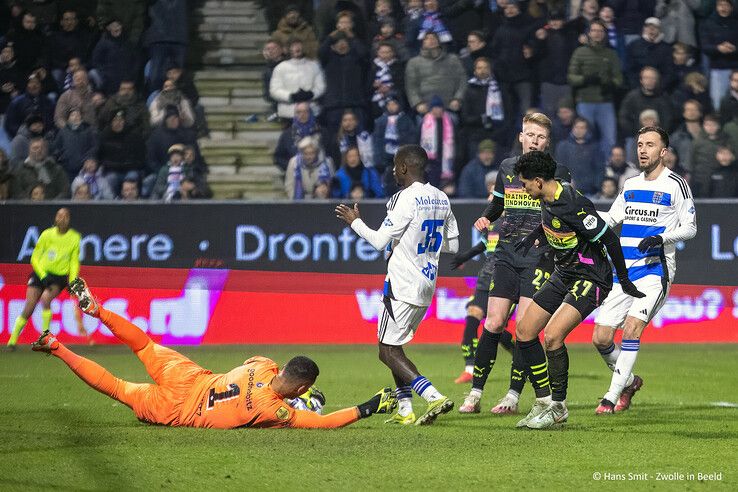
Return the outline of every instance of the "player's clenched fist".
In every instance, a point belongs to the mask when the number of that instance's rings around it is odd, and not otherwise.
[[[487,230],[490,225],[490,220],[485,217],[481,217],[475,222],[474,226],[479,232],[483,232]]]

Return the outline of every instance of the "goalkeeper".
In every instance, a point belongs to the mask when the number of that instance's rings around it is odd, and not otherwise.
[[[71,283],[68,290],[79,299],[80,308],[88,315],[99,318],[114,335],[131,348],[143,363],[155,384],[140,384],[128,382],[115,377],[101,366],[72,352],[49,333],[45,333],[32,345],[33,350],[52,354],[66,363],[75,374],[93,388],[130,407],[140,421],[153,424],[227,429],[245,427],[270,428],[339,428],[376,413],[390,413],[396,405],[396,400],[390,388],[383,389],[365,403],[324,415],[311,411],[294,409],[284,400],[296,398],[309,390],[320,372],[314,361],[304,356],[293,357],[281,370],[271,359],[257,356],[250,358],[242,365],[225,374],[213,374],[177,352],[153,342],[148,336],[132,323],[100,306],[92,296],[84,281],[80,278]]]

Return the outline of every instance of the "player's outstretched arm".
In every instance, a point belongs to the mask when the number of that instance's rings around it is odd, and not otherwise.
[[[325,429],[340,428],[377,413],[391,413],[397,405],[396,397],[391,388],[387,387],[379,391],[370,399],[366,402],[354,407],[347,408],[325,415],[320,415],[314,412],[303,410],[295,410],[295,416],[290,427],[297,428],[321,428]]]
[[[480,254],[484,252],[486,248],[486,244],[481,240],[477,245],[466,251],[457,253],[451,261],[450,266],[453,271],[461,267],[468,261]]]
[[[492,201],[488,203],[481,217],[474,224],[475,228],[480,232],[484,232],[488,228],[490,224],[497,220],[502,214],[504,210],[504,199],[496,194],[495,194]]]
[[[638,290],[629,278],[627,269],[619,240],[616,234],[608,227],[600,239],[606,248],[609,255],[612,260],[617,276],[622,288],[623,292],[633,297],[641,298],[646,296]]]

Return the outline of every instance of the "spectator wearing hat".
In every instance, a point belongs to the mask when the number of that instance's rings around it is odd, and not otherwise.
[[[146,149],[146,170],[147,178],[142,183],[141,192],[141,196],[147,199],[150,194],[155,179],[158,174],[160,169],[165,165],[168,160],[168,150],[173,144],[191,145],[195,148],[198,155],[200,154],[195,131],[190,128],[184,128],[181,124],[179,113],[176,107],[170,105],[166,110],[164,124],[154,128],[147,142]]]
[[[733,10],[735,6],[733,0],[717,0],[715,7],[715,12],[707,19],[701,23],[699,32],[702,51],[709,59],[710,71],[710,95],[713,102],[713,107],[718,108],[721,100],[728,92],[730,85],[730,75],[732,71],[738,69],[738,18]]]
[[[116,195],[120,192],[122,181],[129,180],[139,181],[145,168],[145,147],[143,139],[139,131],[127,125],[125,111],[121,109],[114,114],[109,122],[102,131],[99,140],[98,160],[103,172],[103,176],[107,179],[114,194]]]
[[[65,127],[57,132],[51,149],[51,153],[66,171],[70,181],[76,177],[86,159],[96,156],[98,148],[98,140],[95,130],[87,123],[82,120],[81,111],[77,108],[71,108],[67,114]]]
[[[384,41],[378,45],[376,52],[377,56],[373,60],[370,74],[373,78],[371,99],[373,120],[379,117],[383,114],[387,101],[391,96],[402,102],[405,100],[404,94],[405,86],[405,65],[397,58],[395,50],[391,43]]]
[[[103,177],[102,169],[100,167],[97,160],[92,157],[85,159],[79,173],[74,179],[71,184],[71,192],[73,197],[76,197],[80,188],[86,187],[89,199],[96,200],[112,200],[115,196],[109,184],[108,180]]]
[[[29,154],[20,167],[13,171],[13,198],[22,199],[29,197],[33,188],[39,183],[43,185],[45,190],[45,197],[49,199],[65,199],[70,197],[70,183],[65,170],[48,155],[48,149],[46,140],[40,137],[36,137],[31,140],[29,147]]]
[[[501,146],[507,146],[510,135],[510,129],[507,123],[511,116],[512,110],[511,101],[506,100],[506,96],[493,74],[491,63],[488,58],[480,57],[475,61],[474,74],[468,81],[461,108],[461,114],[460,119],[467,148],[462,149],[461,159],[469,159],[477,154],[477,146],[480,141],[487,139],[491,139]]]
[[[568,139],[558,143],[555,150],[555,158],[557,162],[566,165],[570,170],[574,186],[583,194],[590,196],[594,195],[599,191],[600,185],[605,173],[604,159],[596,142],[593,138],[586,119],[577,117]]]
[[[671,56],[671,46],[663,41],[664,36],[661,30],[661,21],[655,17],[650,17],[645,20],[642,32],[642,36],[628,45],[626,49],[626,60],[627,58],[626,70],[629,86],[634,88],[638,86],[640,72],[645,66],[653,67],[657,70],[659,74],[667,73],[670,64]]]
[[[319,146],[313,139],[306,137],[298,144],[298,154],[290,160],[285,175],[285,191],[288,198],[295,200],[325,198],[329,196],[331,182],[334,172],[333,162],[329,157],[325,157]]]
[[[543,113],[552,118],[557,110],[559,99],[566,97],[571,97],[571,88],[568,84],[567,77],[569,61],[577,45],[577,34],[572,25],[565,22],[565,14],[563,10],[554,10],[549,13],[547,24],[536,31],[532,44],[537,71],[540,84],[540,103]]]
[[[72,58],[79,58],[82,63],[86,63],[90,55],[92,36],[89,30],[80,25],[78,15],[74,9],[66,8],[61,14],[59,25],[60,29],[53,31],[49,38],[49,66],[52,75],[59,87],[63,85],[67,63]]]
[[[597,132],[600,139],[600,155],[608,155],[616,141],[617,125],[613,101],[616,91],[623,85],[623,75],[617,54],[610,48],[606,38],[607,32],[605,23],[595,19],[591,24],[588,33],[588,43],[575,49],[569,64],[567,80],[572,88],[576,105],[576,111],[578,115],[584,117]]]
[[[25,92],[12,99],[5,114],[4,127],[9,137],[14,138],[20,127],[29,115],[36,114],[43,118],[45,128],[52,128],[54,123],[54,106],[52,102],[41,93],[41,83],[37,77],[32,76],[26,81]]]
[[[107,96],[115,94],[123,80],[134,80],[138,74],[139,64],[139,58],[136,48],[126,37],[122,22],[118,19],[111,19],[105,27],[105,31],[93,50],[91,61],[91,66],[102,83],[101,91]]]
[[[476,156],[463,167],[460,174],[458,182],[457,195],[460,198],[487,198],[489,194],[486,184],[486,177],[489,173],[494,171],[495,154],[496,146],[494,142],[488,138],[479,143]]]
[[[320,106],[315,101],[323,96],[326,86],[324,75],[321,66],[317,61],[305,58],[303,51],[303,42],[298,39],[294,39],[289,42],[289,50],[290,58],[282,62],[275,67],[270,81],[270,95],[277,103],[278,107],[277,112],[279,117],[287,121],[291,120],[294,114],[294,104],[300,102],[309,102],[313,111],[316,115],[320,114]]]
[[[358,40],[349,38],[342,30],[333,33],[321,44],[319,55],[326,82],[326,88],[322,103],[323,109],[322,120],[329,131],[335,130],[339,127],[343,113],[349,109],[356,113],[363,127],[368,126],[368,81],[369,64],[368,53],[365,48]]]
[[[333,180],[331,196],[334,198],[350,199],[351,191],[356,185],[360,185],[363,191],[363,198],[381,198],[385,196],[380,176],[374,168],[365,166],[360,157],[359,149],[355,147],[351,147],[343,153],[341,166],[337,171]]]
[[[439,96],[443,104],[448,106],[451,111],[459,111],[466,86],[466,73],[459,59],[455,54],[447,53],[440,43],[438,37],[435,33],[427,33],[423,39],[420,55],[410,59],[406,67],[405,80],[406,94],[410,105],[420,116],[425,114],[429,111],[428,103],[434,95]]]
[[[392,178],[393,158],[400,146],[418,142],[417,130],[414,119],[404,112],[401,102],[394,96],[389,96],[382,115],[375,120],[374,129],[372,140],[373,146],[374,167],[383,178],[386,193],[392,188],[393,176]]]
[[[103,106],[99,110],[97,119],[99,128],[105,128],[110,122],[115,114],[122,110],[125,119],[126,126],[134,131],[139,132],[142,137],[148,136],[150,127],[150,115],[146,106],[140,98],[136,90],[135,84],[133,80],[124,80],[120,82],[117,93],[108,98]]]
[[[294,40],[298,40],[302,42],[302,49],[305,57],[311,59],[316,59],[318,51],[318,41],[312,26],[303,18],[298,7],[294,5],[290,5],[285,9],[284,14],[278,24],[276,30],[271,34],[271,39],[281,45],[286,51],[290,49],[290,43]]]
[[[58,129],[64,128],[67,122],[66,117],[69,113],[70,109],[76,108],[81,111],[83,121],[94,127],[96,123],[96,116],[98,107],[104,102],[104,98],[99,94],[94,93],[90,86],[87,71],[83,69],[78,69],[73,76],[74,86],[66,91],[59,97],[54,114],[54,121]]]
[[[19,128],[18,132],[10,144],[11,149],[10,153],[10,157],[14,164],[14,167],[18,167],[27,157],[30,140],[37,137],[45,138],[50,147],[53,137],[53,132],[50,132],[45,126],[43,118],[39,115],[31,114],[26,119],[24,124]]]
[[[209,198],[211,194],[210,190],[205,181],[192,164],[187,162],[184,158],[185,146],[176,144],[168,148],[168,161],[159,172],[151,195],[151,199],[168,201]]]
[[[440,96],[435,95],[431,98],[429,111],[423,116],[420,131],[420,145],[426,152],[428,156],[428,162],[426,166],[426,176],[429,183],[438,188],[444,188],[453,182],[456,153],[455,147],[456,143],[455,124],[449,113],[445,110],[443,102]]]
[[[173,107],[177,108],[181,121],[181,125],[186,128],[190,128],[194,125],[195,121],[194,113],[190,102],[176,86],[173,80],[165,80],[161,90],[152,101],[149,106],[150,122],[152,126],[157,126],[162,123],[168,107]]]
[[[189,42],[189,25],[187,0],[150,0],[148,9],[149,27],[144,36],[144,45],[149,51],[150,65],[148,79],[149,87],[158,88],[162,86],[165,75],[165,68],[168,63],[174,63],[180,66],[184,65],[187,46]]]

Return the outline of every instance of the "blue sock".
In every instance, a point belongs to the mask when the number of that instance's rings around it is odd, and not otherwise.
[[[411,382],[411,386],[416,393],[427,401],[430,402],[440,399],[442,396],[434,387],[428,379],[421,375],[419,375]]]

